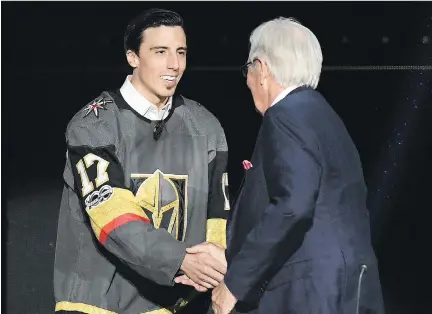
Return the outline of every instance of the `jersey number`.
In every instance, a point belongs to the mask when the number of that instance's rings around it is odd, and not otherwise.
[[[109,177],[106,171],[109,165],[109,162],[102,158],[91,153],[89,153],[76,164],[76,167],[81,179],[82,187],[82,193],[83,197],[85,196],[94,190],[94,184],[89,180],[86,169],[93,165],[96,160],[97,163],[97,175],[95,181],[96,187],[100,187],[103,184],[109,181]]]

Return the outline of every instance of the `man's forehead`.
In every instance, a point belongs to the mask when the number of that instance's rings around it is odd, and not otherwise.
[[[150,27],[143,31],[143,38],[145,39],[149,39],[153,41],[158,40],[170,40],[174,38],[185,38],[185,34],[181,26],[159,26],[157,27]]]

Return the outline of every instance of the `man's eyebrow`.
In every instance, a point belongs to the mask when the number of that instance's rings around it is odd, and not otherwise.
[[[167,50],[169,49],[169,47],[163,46],[153,46],[155,47],[151,47],[150,50],[164,49]],[[180,47],[175,50],[179,51],[177,50],[183,50],[187,51],[187,47],[185,45],[184,47]]]
[[[150,50],[163,49],[170,49],[168,47],[164,46],[153,46],[155,47],[151,47]]]

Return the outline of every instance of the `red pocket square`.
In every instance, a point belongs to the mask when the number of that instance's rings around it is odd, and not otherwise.
[[[246,160],[245,159],[242,163],[245,171],[246,171],[253,167],[253,166],[250,161]]]

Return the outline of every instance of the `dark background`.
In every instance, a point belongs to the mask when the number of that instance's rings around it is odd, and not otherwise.
[[[247,60],[249,35],[253,28],[265,21],[278,16],[293,16],[312,30],[321,42],[324,58],[324,68],[318,89],[342,118],[359,150],[369,191],[368,205],[371,212],[373,239],[379,261],[387,313],[432,314],[431,206],[430,201],[432,169],[431,119],[432,11],[432,3],[370,2],[358,3],[270,2],[183,2],[56,2],[4,2],[2,6],[2,163],[3,203],[8,210],[3,210],[3,253],[6,258],[2,284],[6,292],[3,299],[4,313],[51,313],[54,309],[52,278],[57,221],[66,149],[64,139],[65,126],[74,114],[103,90],[120,87],[129,71],[123,52],[123,32],[130,19],[142,10],[155,6],[175,10],[185,19],[189,50],[187,71],[179,87],[181,94],[200,102],[217,116],[225,129],[230,150],[229,168],[231,192],[235,193],[243,172],[240,161],[250,158],[261,119],[255,111],[250,93],[238,68]],[[384,66],[428,65],[429,69],[391,69]]]

